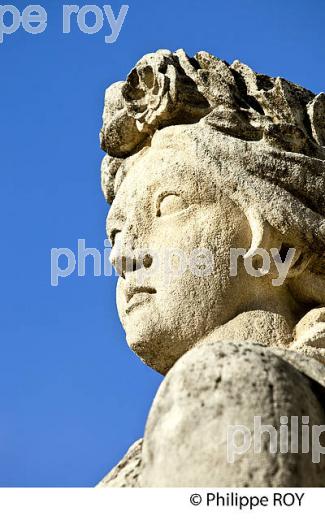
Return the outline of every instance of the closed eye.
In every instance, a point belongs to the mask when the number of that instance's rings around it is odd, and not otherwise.
[[[175,193],[164,193],[159,196],[157,201],[156,214],[157,217],[161,217],[180,212],[188,207],[187,203],[179,194]]]

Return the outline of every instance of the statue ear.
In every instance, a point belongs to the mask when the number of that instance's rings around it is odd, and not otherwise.
[[[287,255],[290,248],[295,250],[294,255],[290,264],[290,268],[288,274],[288,278],[296,278],[305,272],[305,271],[316,255],[309,251],[304,250],[300,247],[296,247],[283,243],[281,246],[279,253],[283,262]]]
[[[250,248],[244,256],[245,259],[256,257],[253,262],[255,263],[255,267],[258,268],[260,260],[259,255],[259,250],[272,251],[272,255],[278,252],[280,262],[285,263],[287,256],[291,251],[291,258],[289,270],[287,276],[289,278],[297,277],[304,272],[313,259],[315,255],[295,245],[285,241],[283,235],[272,226],[267,221],[262,218],[260,214],[255,208],[251,207],[245,213],[251,229],[251,244]],[[269,275],[276,275],[276,269],[271,268]]]
[[[245,214],[249,223],[251,231],[251,246],[243,258],[249,258],[255,256],[258,249],[270,250],[270,248],[280,248],[281,244],[281,240],[278,233],[275,228],[270,225],[269,222],[263,219],[258,211],[253,207],[249,207],[245,212]]]

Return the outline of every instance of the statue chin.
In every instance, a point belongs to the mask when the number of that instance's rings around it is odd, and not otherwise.
[[[280,314],[263,310],[243,312],[223,325],[217,327],[209,333],[194,340],[189,336],[181,342],[177,336],[177,327],[174,333],[174,341],[168,338],[166,334],[157,334],[158,330],[153,327],[148,330],[148,320],[141,322],[146,325],[140,328],[136,327],[130,328],[131,332],[126,335],[127,342],[132,351],[141,358],[143,362],[164,376],[186,352],[202,345],[223,341],[228,342],[240,343],[244,341],[249,341],[273,348],[290,349],[293,335],[292,325],[286,317]]]
[[[325,214],[325,94],[318,95],[283,79],[258,74],[237,60],[231,65],[203,51],[190,58],[182,51],[161,50],[143,57],[124,81],[116,83],[106,91],[101,144],[106,154],[102,164],[102,190],[111,207],[107,221],[107,232],[112,244],[111,261],[118,273],[117,307],[129,347],[150,367],[165,375],[149,414],[143,438],[134,443],[120,463],[99,484],[108,487],[292,487],[325,486],[325,449],[319,437],[325,432]]]

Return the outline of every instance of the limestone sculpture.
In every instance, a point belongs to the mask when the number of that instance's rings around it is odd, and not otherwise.
[[[113,487],[198,486],[325,486],[325,448],[316,463],[311,449],[301,448],[301,434],[288,429],[289,449],[270,452],[271,435],[264,431],[259,446],[253,442],[238,454],[233,462],[229,461],[229,427],[239,425],[253,435],[254,417],[278,431],[291,421],[322,434],[325,417],[325,93],[317,95],[284,79],[258,74],[237,60],[231,65],[203,51],[190,58],[182,51],[159,50],[142,58],[124,81],[113,84],[106,92],[101,144],[106,153],[102,166],[102,189],[110,207],[106,230],[112,243],[111,261],[120,274],[117,289],[117,306],[130,348],[148,365],[166,376],[152,405],[143,438],[134,444],[119,465],[99,484]]]

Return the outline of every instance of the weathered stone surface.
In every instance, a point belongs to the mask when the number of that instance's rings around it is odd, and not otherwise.
[[[141,466],[142,439],[138,439],[129,449],[123,458],[102,480],[96,487],[137,487]]]
[[[136,478],[126,478],[125,468],[139,460],[139,452],[129,454],[104,485],[212,485],[325,485],[324,464],[312,465],[309,455],[278,454],[272,458],[265,450],[258,456],[245,456],[236,464],[227,467],[224,448],[227,425],[237,418],[247,423],[259,412],[279,427],[279,414],[308,415],[312,421],[324,421],[325,303],[325,95],[315,94],[287,80],[256,73],[246,65],[236,61],[231,65],[205,52],[199,52],[191,59],[181,50],[174,52],[160,50],[141,59],[126,79],[111,86],[106,93],[100,144],[107,153],[102,164],[102,190],[111,207],[107,221],[107,232],[113,246],[111,260],[120,276],[117,288],[117,306],[129,346],[145,363],[166,376],[153,405],[144,437],[142,467],[137,466]],[[242,345],[243,341],[260,344],[267,348]]]
[[[181,358],[166,377],[158,392],[149,415],[144,437],[140,486],[167,487],[210,487],[247,486],[251,487],[268,486],[324,486],[325,461],[314,465],[309,454],[281,453],[269,454],[266,440],[268,435],[264,433],[261,442],[261,453],[254,453],[253,444],[246,452],[236,456],[236,460],[230,464],[228,455],[229,445],[227,436],[229,425],[241,425],[247,427],[253,437],[253,417],[260,417],[262,425],[271,425],[279,431],[280,417],[309,416],[311,425],[324,424],[325,412],[315,395],[308,380],[285,361],[264,347],[248,343],[236,344],[222,342],[195,348]]]
[[[306,376],[312,381],[318,384],[314,387],[320,397],[322,403],[325,404],[325,367],[323,363],[321,363],[315,359],[311,359],[312,356],[307,356],[302,352],[298,352],[294,350],[288,349],[283,349],[275,348],[271,347],[270,350],[283,359],[289,363],[299,371]]]

